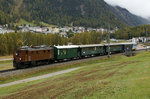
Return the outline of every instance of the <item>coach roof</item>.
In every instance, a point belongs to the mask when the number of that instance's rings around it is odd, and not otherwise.
[[[105,46],[102,44],[91,44],[89,45],[79,45],[80,48],[90,47],[94,47]]]
[[[124,43],[110,43],[110,46],[115,45],[132,45],[137,43],[131,42],[126,42]],[[103,44],[106,46],[108,46],[108,44]]]
[[[54,46],[55,48],[60,49],[68,49],[75,48],[79,48],[79,46],[75,45],[69,45],[67,46]]]

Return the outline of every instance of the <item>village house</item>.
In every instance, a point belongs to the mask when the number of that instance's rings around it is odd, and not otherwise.
[[[150,42],[150,37],[146,38],[147,37],[139,37],[137,38],[132,38],[132,42],[141,43],[143,43]]]

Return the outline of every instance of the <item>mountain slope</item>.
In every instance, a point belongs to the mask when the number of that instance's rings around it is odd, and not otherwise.
[[[0,12],[2,13],[0,16],[0,24],[11,23],[17,22],[21,19],[23,19],[31,23],[34,19],[35,24],[37,24],[41,22],[43,22],[59,26],[69,25],[73,23],[73,24],[78,26],[95,27],[102,27],[107,28],[109,23],[113,27],[123,27],[129,25],[137,25],[142,24],[143,20],[139,21],[141,19],[140,18],[133,15],[127,11],[124,11],[123,9],[115,7],[111,7],[111,6],[104,2],[104,0],[0,0]]]
[[[120,6],[116,6],[114,7],[110,6],[113,12],[117,15],[118,15],[119,19],[123,21],[125,23],[131,26],[135,26],[144,24],[148,24],[150,22],[148,20],[143,18],[139,16],[137,16],[129,12],[127,9],[119,7]]]
[[[110,10],[109,5],[108,5],[102,0],[43,0],[24,0],[24,5],[28,12],[30,12],[31,20],[35,19],[37,21],[42,21],[46,23],[57,25],[59,26],[64,25],[68,25],[72,23],[75,25],[80,25],[94,27],[100,26],[105,27],[107,27],[110,22],[112,25],[113,26],[124,26],[125,24],[119,20],[115,14]]]
[[[0,24],[3,24],[11,22],[11,20],[13,20],[12,16],[11,15],[11,10],[14,5],[14,2],[10,0],[0,0]]]

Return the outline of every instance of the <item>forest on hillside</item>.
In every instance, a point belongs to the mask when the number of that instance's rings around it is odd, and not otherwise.
[[[103,33],[103,34],[100,32],[92,31],[92,32],[74,33],[68,33],[68,37],[64,37],[59,34],[47,34],[37,33],[39,34],[29,32],[21,33],[20,32],[4,34],[0,34],[0,55],[9,55],[13,53],[16,49],[22,46],[32,46],[47,45],[51,46],[56,45],[66,45],[69,43],[76,45],[87,44],[98,44],[102,43],[103,40],[107,40],[108,39],[108,35],[107,33]],[[150,37],[150,25],[143,25],[141,26],[136,27],[132,27],[124,28],[119,30],[114,33],[111,34],[111,38],[120,39],[124,39],[126,40],[131,39],[134,37]],[[146,28],[147,30],[147,35],[146,32]]]
[[[72,24],[76,26],[95,27],[108,27],[108,24],[111,23],[112,25],[112,27],[122,27],[127,25],[121,21],[117,16],[117,15],[113,13],[107,4],[102,0],[0,0],[0,24],[16,23],[20,21],[21,19],[25,20],[29,22],[33,22],[34,20],[35,24],[38,24],[40,22],[44,22],[50,24],[60,26],[65,26],[70,25]]]
[[[66,45],[70,42],[72,42],[72,44],[79,44],[77,45],[84,44],[97,44],[101,43],[102,39],[102,34],[94,31],[90,33],[89,32],[85,32],[80,34],[74,34],[72,37],[68,38],[63,37],[59,34],[47,34],[47,35],[40,33],[41,34],[30,33],[32,32],[20,33],[14,33],[4,34],[0,34],[0,55],[8,55],[13,54],[14,51],[19,48],[23,46],[32,46],[47,45],[51,46],[56,45]]]
[[[125,28],[119,29],[119,30],[112,34],[111,33],[111,38],[122,39],[128,39],[126,40],[131,39],[134,37],[150,37],[150,25],[142,25],[140,26],[127,27]]]

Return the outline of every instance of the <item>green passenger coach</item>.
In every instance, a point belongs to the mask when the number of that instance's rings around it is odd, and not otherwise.
[[[128,43],[111,43],[110,46],[110,52],[113,53],[123,52],[127,51],[131,51],[136,49],[136,43],[126,42]],[[105,44],[106,53],[108,53],[108,44]]]
[[[110,52],[112,53],[123,52],[124,46],[123,44],[115,43],[112,44],[111,42],[110,47]],[[108,53],[108,44],[105,44],[106,49],[106,53]]]
[[[54,46],[54,50],[55,60],[62,60],[67,59],[71,59],[79,57],[78,48],[80,47],[73,45],[69,46]]]
[[[104,46],[105,45],[99,44],[95,44],[93,45],[82,45],[78,46],[80,47],[80,56],[82,57],[96,55],[100,55],[104,54],[105,51]]]
[[[129,51],[134,51],[136,48],[136,43],[123,43],[124,47],[124,52]]]

